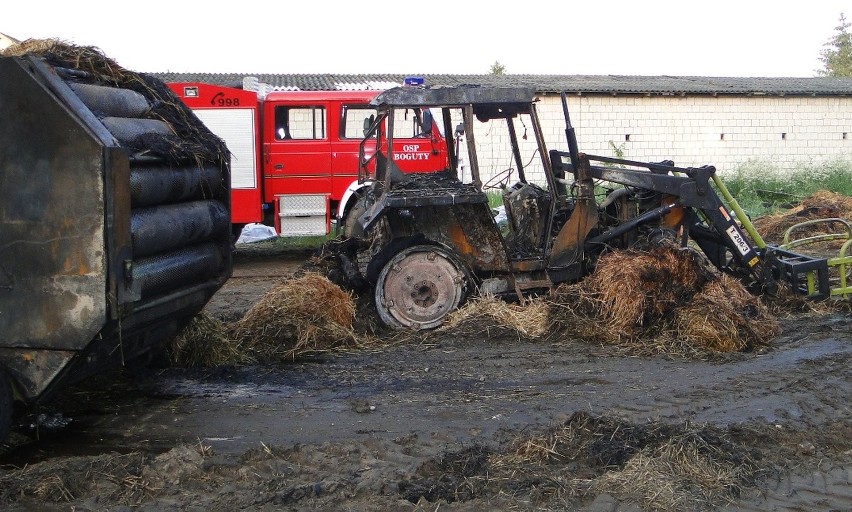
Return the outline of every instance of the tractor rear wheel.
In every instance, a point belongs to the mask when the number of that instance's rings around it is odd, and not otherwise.
[[[375,303],[380,318],[387,325],[396,329],[429,329],[439,326],[450,313],[458,308],[465,296],[467,284],[467,278],[463,265],[447,251],[440,247],[429,245],[415,245],[401,251],[388,261],[379,274],[375,290]]]

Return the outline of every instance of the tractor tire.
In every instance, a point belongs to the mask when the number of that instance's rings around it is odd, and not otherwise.
[[[0,366],[0,443],[4,442],[8,436],[11,428],[14,404],[11,384],[9,378],[8,373]]]
[[[358,197],[356,201],[345,215],[343,225],[343,235],[348,238],[363,238],[365,233],[358,221],[358,218],[367,211],[366,201],[365,197]]]
[[[378,314],[383,323],[395,330],[412,330],[431,329],[439,326],[451,312],[457,309],[466,296],[468,278],[464,266],[445,249],[434,245],[415,245],[402,250],[390,259],[383,267],[378,277],[375,289],[375,303]]]

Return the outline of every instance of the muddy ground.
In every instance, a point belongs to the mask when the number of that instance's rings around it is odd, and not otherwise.
[[[836,511],[852,509],[852,415],[849,398],[852,393],[852,318],[844,311],[827,314],[791,315],[781,319],[782,334],[760,351],[705,358],[664,355],[642,358],[627,351],[573,340],[569,332],[542,339],[524,339],[503,329],[426,337],[285,363],[207,368],[128,368],[81,383],[19,425],[0,455],[0,508],[7,510],[541,510],[632,511],[643,510],[781,510]],[[206,308],[208,313],[227,322],[236,320],[283,276],[300,266],[306,254],[277,254],[270,258],[238,252],[233,277]],[[720,473],[711,479],[697,467],[709,462]]]

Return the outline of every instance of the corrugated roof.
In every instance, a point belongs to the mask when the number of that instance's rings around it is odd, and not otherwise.
[[[852,95],[852,77],[724,77],[668,76],[588,75],[461,75],[439,74],[413,75],[393,74],[268,74],[206,73],[166,73],[149,73],[166,82],[200,82],[241,88],[244,76],[256,76],[260,82],[269,84],[276,90],[348,90],[387,89],[401,84],[406,76],[422,76],[426,85],[457,85],[470,84],[531,87],[542,93],[564,91],[577,94],[709,95],[729,94],[734,95],[776,95],[839,96]]]

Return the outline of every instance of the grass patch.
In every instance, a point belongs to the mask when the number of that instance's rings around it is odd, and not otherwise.
[[[488,203],[490,208],[497,208],[503,205],[502,192],[489,191],[486,192],[488,199]]]
[[[334,230],[329,235],[321,236],[287,237],[279,236],[260,241],[236,245],[236,254],[241,256],[250,257],[256,255],[266,255],[297,252],[309,252],[318,249],[337,236]]]
[[[825,190],[852,198],[852,160],[838,158],[833,160],[817,164],[802,165],[793,170],[786,170],[767,161],[751,160],[744,163],[731,172],[720,173],[723,182],[745,212],[753,218],[788,209],[820,190]],[[503,205],[500,191],[487,191],[489,206],[494,209]],[[617,184],[607,182],[605,187],[596,182],[595,193],[598,200],[602,200],[612,187],[621,187]]]
[[[793,171],[785,171],[768,162],[750,161],[743,164],[733,172],[721,175],[725,185],[740,205],[752,218],[776,212],[783,209],[787,209],[819,190],[827,190],[841,195],[852,196],[852,161],[839,159],[817,165],[804,165]]]

